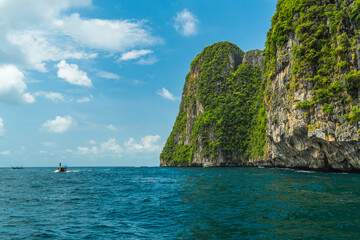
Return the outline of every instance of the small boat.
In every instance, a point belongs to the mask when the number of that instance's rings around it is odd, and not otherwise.
[[[21,166],[12,166],[11,165],[12,169],[23,169],[23,167]]]
[[[59,165],[58,172],[67,172],[67,166],[66,165],[62,166],[60,162]]]

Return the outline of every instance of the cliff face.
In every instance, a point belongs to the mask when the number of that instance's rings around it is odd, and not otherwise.
[[[322,170],[327,171],[360,171],[360,107],[360,0],[279,0],[276,12],[272,19],[272,26],[268,33],[265,52],[257,50],[245,53],[231,43],[218,43],[206,48],[193,61],[190,72],[187,77],[177,120],[161,155],[161,166],[272,166]]]
[[[171,134],[160,157],[162,166],[240,166],[249,165],[248,159],[252,157],[262,158],[265,144],[265,109],[262,103],[262,96],[258,89],[262,88],[261,83],[262,74],[260,69],[263,65],[264,58],[262,52],[258,50],[245,53],[235,45],[228,42],[220,42],[204,49],[192,62],[190,72],[187,76],[178,115]],[[262,120],[262,124],[260,129],[257,123]],[[257,142],[251,139],[261,139]],[[256,132],[257,136],[251,138]]]
[[[360,169],[359,116],[360,58],[359,52],[360,42],[359,32],[360,26],[360,1],[351,0],[343,1],[298,1],[279,1],[276,13],[272,19],[272,27],[269,32],[266,46],[267,68],[267,87],[266,91],[267,119],[267,160],[271,166],[325,170],[354,171]]]

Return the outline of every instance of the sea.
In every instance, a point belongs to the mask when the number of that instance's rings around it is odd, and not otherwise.
[[[56,168],[26,168],[17,170],[0,168],[0,239],[205,239],[360,239],[360,174],[326,173],[285,169],[251,168],[171,168],[149,167],[74,167],[63,173],[55,172]]]

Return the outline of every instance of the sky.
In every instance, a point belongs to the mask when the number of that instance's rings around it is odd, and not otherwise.
[[[108,0],[0,0],[0,167],[21,166],[27,167],[56,166],[61,162],[69,166],[158,166],[160,153],[171,131],[179,109],[183,85],[192,60],[207,46],[220,41],[233,42],[243,50],[263,49],[270,26],[270,20],[275,11],[277,0]]]

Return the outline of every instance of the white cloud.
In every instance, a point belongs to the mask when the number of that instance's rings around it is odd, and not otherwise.
[[[83,97],[85,98],[81,98],[76,101],[79,103],[86,103],[91,101],[92,100],[88,97]]]
[[[112,131],[117,131],[117,128],[111,124],[110,124],[106,126],[106,128]]]
[[[76,85],[87,87],[91,87],[92,86],[92,82],[91,81],[88,77],[86,72],[81,71],[76,64],[67,64],[65,60],[62,60],[61,62],[57,64],[58,70],[57,74],[59,78],[63,79],[71,84]]]
[[[144,82],[138,80],[134,80],[133,83],[133,85],[140,86],[144,84]]]
[[[156,93],[166,99],[173,101],[177,100],[177,98],[165,88],[161,88],[163,89],[158,90]]]
[[[0,136],[3,136],[4,134],[4,123],[2,118],[0,116]]]
[[[46,66],[47,62],[74,59],[84,59],[93,58],[98,55],[93,52],[97,50],[122,52],[130,49],[162,43],[160,38],[153,36],[145,21],[126,20],[87,19],[81,18],[78,13],[70,14],[76,8],[92,7],[91,0],[16,0],[0,0],[0,64],[12,64],[18,67],[29,69],[33,69],[44,72],[47,71]]]
[[[139,61],[137,63],[141,65],[152,65],[158,61],[158,59],[156,57],[152,56],[151,57],[143,58],[139,59]]]
[[[30,94],[25,92],[27,86],[24,81],[24,75],[16,66],[10,65],[4,65],[0,67],[0,101],[4,103],[16,104],[33,103],[36,99]]]
[[[102,78],[108,79],[112,79],[119,80],[120,78],[120,76],[114,73],[102,71],[101,71],[97,73],[98,76]]]
[[[100,151],[107,152],[112,152],[118,154],[120,154],[122,152],[122,148],[116,143],[116,139],[112,138],[107,141],[108,142],[101,143],[100,149],[102,150]]]
[[[96,141],[92,139],[90,141],[89,139],[89,144],[94,145],[96,144]]]
[[[74,44],[67,44],[63,43],[64,38],[63,34],[59,33],[53,24],[57,18],[61,15],[60,13],[73,7],[85,7],[91,5],[91,0],[81,0],[77,1],[67,0],[54,0],[50,1],[42,0],[2,0],[0,3],[0,63],[7,64],[11,64],[41,71],[46,71],[44,62],[51,60],[54,61],[69,57],[82,58],[88,55],[82,51],[76,51]]]
[[[151,34],[144,25],[145,21],[115,20],[89,19],[82,19],[79,14],[75,13],[68,17],[65,17],[62,21],[57,23],[65,33],[89,47],[99,49],[111,51],[126,51],[127,49],[139,46],[147,46],[157,44],[162,42],[162,40],[151,35]]]
[[[91,5],[91,0],[79,0],[75,1],[71,0],[53,0],[49,1],[45,0],[0,0],[0,23],[13,26],[14,27],[26,25],[42,25],[51,22],[58,17],[61,11],[76,7],[85,7]]]
[[[98,154],[99,151],[97,147],[94,147],[96,146],[90,148],[86,147],[83,147],[79,146],[78,149],[79,154]]]
[[[8,33],[6,37],[8,42],[11,46],[14,54],[10,59],[25,67],[32,69],[35,69],[42,72],[46,72],[45,62],[50,61],[58,61],[62,59],[84,59],[96,57],[96,54],[89,54],[82,51],[77,51],[74,46],[68,44],[64,47],[62,43],[56,43],[57,39],[53,40],[51,36],[47,32],[38,30],[25,30],[23,31],[17,31]]]
[[[122,54],[122,55],[119,60],[122,61],[124,61],[136,59],[140,57],[145,56],[145,55],[153,53],[153,51],[144,49],[140,50],[133,50]]]
[[[64,96],[60,93],[56,92],[52,92],[40,91],[41,92],[37,92],[36,91],[35,96],[41,96],[54,102],[65,101],[65,100]]]
[[[49,120],[45,122],[42,126],[43,129],[51,133],[63,133],[69,130],[74,123],[74,122],[71,116],[65,116],[63,117],[59,116],[55,116],[57,117],[53,120]]]
[[[189,36],[197,34],[198,30],[198,25],[199,21],[196,17],[196,16],[186,9],[185,9],[182,11],[177,13],[177,14],[175,18],[174,28],[181,34],[185,36]]]
[[[3,150],[5,151],[1,151],[0,154],[3,155],[9,155],[12,153],[8,150]]]
[[[134,138],[130,138],[126,143],[125,141],[125,146],[127,150],[135,152],[154,152],[159,151],[161,150],[161,146],[156,143],[159,141],[160,137],[159,135],[151,136],[146,136],[145,137],[141,139],[140,143],[137,143]]]
[[[115,138],[111,138],[106,142],[104,142],[100,144],[100,146],[85,147],[79,146],[77,149],[79,154],[83,154],[87,155],[89,154],[110,155],[114,155],[114,154],[118,157],[120,157],[123,150],[119,144],[118,145]],[[97,143],[94,140],[94,142],[89,143],[93,145]]]

